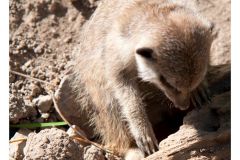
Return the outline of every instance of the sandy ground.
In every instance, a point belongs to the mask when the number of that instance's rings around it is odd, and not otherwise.
[[[90,0],[33,0],[10,0],[10,51],[9,55],[10,59],[9,65],[11,71],[15,71],[26,74],[44,81],[54,84],[50,89],[55,91],[70,64],[72,51],[74,46],[78,45],[78,41],[79,31],[84,22],[88,20],[95,8],[97,7],[98,1]],[[16,75],[11,72],[9,79],[10,99],[9,116],[10,124],[29,122],[41,122],[60,121],[61,119],[56,112],[48,95],[49,86],[44,83],[37,82],[31,79]],[[211,56],[211,64],[224,64],[230,62],[230,23],[231,19],[230,14],[230,0],[196,0],[197,5],[201,13],[215,23],[215,30],[217,37],[213,44]],[[15,132],[11,130],[12,135]]]

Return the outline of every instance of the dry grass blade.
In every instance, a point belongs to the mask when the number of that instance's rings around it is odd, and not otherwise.
[[[26,141],[28,139],[26,138],[19,138],[11,140],[8,142],[11,143],[22,141]]]

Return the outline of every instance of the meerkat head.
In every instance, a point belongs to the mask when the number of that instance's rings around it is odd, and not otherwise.
[[[206,74],[209,61],[209,56],[212,40],[212,24],[204,20],[193,13],[180,7],[179,9],[169,11],[166,15],[153,18],[154,16],[148,19],[146,18],[147,21],[144,28],[142,28],[142,33],[145,33],[137,37],[137,43],[134,50],[137,68],[139,77],[143,80],[153,83],[164,92],[167,97],[172,101],[177,108],[184,110],[188,108],[190,103],[190,94],[201,82]]]

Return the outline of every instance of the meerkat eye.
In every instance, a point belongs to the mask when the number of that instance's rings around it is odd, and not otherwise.
[[[152,59],[153,57],[152,58],[153,50],[150,48],[140,48],[136,50],[136,53],[147,59]]]

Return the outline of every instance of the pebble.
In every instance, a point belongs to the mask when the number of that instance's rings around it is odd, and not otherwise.
[[[34,68],[31,72],[31,76],[35,77],[38,72],[38,68]]]
[[[20,90],[21,89],[23,85],[23,81],[19,80],[21,81],[18,81],[15,83],[16,89]]]
[[[40,45],[38,46],[34,49],[35,54],[36,53],[42,53],[43,49],[44,48]]]
[[[42,113],[41,116],[41,118],[46,119],[48,119],[50,115],[49,113]]]
[[[33,96],[33,97],[40,93],[41,92],[41,88],[35,84],[30,84],[30,86],[29,86],[31,89],[31,96]]]
[[[39,97],[33,100],[33,103],[37,106],[38,110],[42,113],[47,113],[51,108],[53,103],[52,99],[50,95],[40,95]]]

